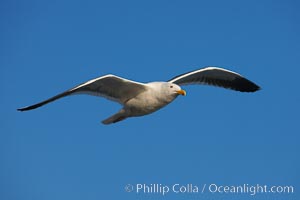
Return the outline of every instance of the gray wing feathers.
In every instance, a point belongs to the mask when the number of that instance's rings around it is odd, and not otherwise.
[[[128,100],[134,97],[141,92],[146,90],[146,88],[144,84],[132,81],[112,75],[107,75],[87,82],[76,87],[70,90],[77,94],[87,94],[97,96],[101,96],[120,103],[122,104]]]
[[[79,85],[73,88],[55,96],[39,103],[26,107],[18,109],[20,111],[24,111],[34,109],[56,100],[69,95],[78,94],[87,94],[97,96],[101,96],[118,102],[122,104],[129,99],[134,97],[141,92],[145,91],[146,89],[145,85],[141,83],[136,82],[125,79],[112,75],[107,75],[89,81]]]
[[[208,67],[206,68],[186,73],[175,77],[168,81],[179,85],[198,84],[204,84],[216,86],[226,88],[243,92],[253,92],[259,90],[260,88],[259,86],[237,73],[225,69],[214,67]]]

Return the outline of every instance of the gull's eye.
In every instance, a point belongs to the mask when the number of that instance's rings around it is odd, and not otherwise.
[[[173,88],[173,85],[171,85],[170,88]]]

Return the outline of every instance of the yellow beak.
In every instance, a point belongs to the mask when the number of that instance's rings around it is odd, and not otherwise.
[[[184,90],[180,90],[175,92],[177,92],[177,93],[181,95],[186,96],[186,91]]]

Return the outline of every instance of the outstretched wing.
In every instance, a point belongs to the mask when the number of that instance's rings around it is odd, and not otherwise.
[[[134,97],[138,94],[146,90],[147,89],[145,84],[136,82],[119,77],[112,75],[104,75],[106,76],[99,77],[86,82],[53,97],[39,103],[26,107],[18,109],[20,111],[25,111],[37,108],[51,102],[63,97],[70,95],[77,94],[87,94],[97,96],[101,96],[120,103],[120,104],[124,104],[128,100]]]
[[[205,68],[189,72],[175,77],[168,81],[168,82],[177,84],[177,85],[200,84],[205,84],[222,87],[243,92],[254,92],[260,89],[260,87],[254,83],[240,75],[240,74],[224,69],[216,67],[209,67]]]

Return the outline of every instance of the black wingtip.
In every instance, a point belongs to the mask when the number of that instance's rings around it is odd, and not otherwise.
[[[245,78],[238,78],[233,81],[234,90],[235,89],[242,92],[255,92],[262,89],[261,88],[261,87],[257,85],[251,81]]]
[[[257,85],[256,85],[257,87],[257,89],[253,92],[258,91],[263,89],[259,86]]]
[[[49,102],[45,101],[43,102],[29,106],[17,109],[19,111],[27,111],[35,109],[42,106],[47,103]]]
[[[26,107],[24,108],[18,108],[17,111],[21,111],[21,112],[29,110],[31,110]]]

